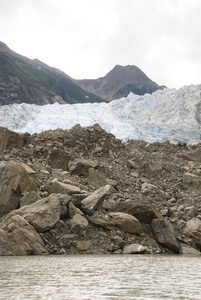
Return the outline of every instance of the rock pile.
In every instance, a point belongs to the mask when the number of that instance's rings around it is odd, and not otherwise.
[[[90,127],[82,128],[79,124],[68,130],[61,130],[47,131],[40,134],[19,134],[0,127],[0,255],[58,254],[97,253],[115,253],[119,254],[146,253],[164,253],[201,254],[201,146],[174,145],[167,142],[149,144],[143,141],[129,141],[124,143],[102,129],[96,124]]]

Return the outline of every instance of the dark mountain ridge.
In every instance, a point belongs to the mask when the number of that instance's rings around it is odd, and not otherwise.
[[[137,67],[132,65],[124,66],[116,65],[106,76],[96,79],[75,80],[60,70],[49,66],[37,59],[30,59],[15,52],[2,42],[0,42],[0,105],[19,103],[37,104],[38,105],[51,104],[57,102],[61,104],[70,103],[68,104],[94,102],[103,102],[127,96],[131,92],[140,95],[147,93],[151,93],[159,89],[163,88],[151,80]]]
[[[4,43],[0,42],[0,105],[19,103],[25,102],[25,103],[42,105],[57,102],[62,104],[67,103],[73,104],[74,103],[101,102],[105,100],[84,90],[71,80],[69,76],[55,68],[52,68],[36,59],[32,60],[16,53],[9,48]]]

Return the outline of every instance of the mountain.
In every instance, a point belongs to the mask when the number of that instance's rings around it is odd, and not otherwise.
[[[111,100],[127,96],[131,92],[139,95],[143,95],[146,93],[150,94],[156,91],[156,90],[164,88],[164,86],[160,86],[148,78],[145,73],[142,72],[138,67],[131,65],[124,66],[116,65],[106,76],[97,79],[93,79],[75,80],[78,85],[85,90],[105,99]]]
[[[153,93],[140,96],[130,93],[127,97],[112,101],[108,103],[90,103],[71,105],[60,105],[56,103],[52,105],[45,105],[41,106],[24,104],[6,105],[0,107],[0,126],[16,131],[20,132],[39,133],[46,130],[60,128],[65,129],[69,129],[78,123],[82,126],[91,126],[97,123],[105,130],[120,139],[125,141],[130,140],[143,140],[149,142],[163,142],[168,140],[173,143],[185,143],[196,144],[201,142],[201,99],[197,96],[201,94],[201,85],[193,86],[186,86],[178,90],[172,89],[167,89],[159,90]]]
[[[56,68],[52,68],[36,59],[32,60],[26,57],[20,55],[11,50],[6,44],[0,42],[0,105],[3,105],[17,103],[25,103],[42,105],[45,104],[58,102],[59,103],[75,103],[98,102],[104,101],[102,98],[84,90],[67,75]]]

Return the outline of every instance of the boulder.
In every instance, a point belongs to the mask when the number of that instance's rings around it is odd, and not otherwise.
[[[188,218],[192,218],[196,216],[197,214],[197,210],[195,206],[188,206],[186,207],[185,208],[185,216]]]
[[[200,255],[201,253],[201,252],[190,246],[185,244],[181,244],[180,249],[180,254],[189,255]]]
[[[66,194],[70,195],[77,194],[81,193],[81,191],[79,187],[69,184],[64,183],[59,181],[54,181],[50,183],[48,187],[48,192],[49,194],[56,193]]]
[[[132,169],[135,168],[136,168],[136,163],[132,160],[128,160],[127,162],[127,166]]]
[[[71,196],[66,194],[56,194],[56,195],[58,198],[60,202],[61,206],[61,210],[60,219],[64,219],[68,218],[69,211],[68,206],[69,208],[69,203],[71,200]]]
[[[201,148],[199,144],[199,146],[192,154],[194,162],[195,161],[201,162]]]
[[[50,166],[55,169],[59,169],[68,170],[68,163],[71,158],[70,157],[70,153],[69,155],[68,151],[63,150],[61,146],[61,148],[51,147],[49,153],[48,158],[48,162],[49,166]]]
[[[22,217],[18,215],[9,217],[5,222],[1,223],[0,236],[0,255],[33,255],[33,254],[37,255],[48,254],[45,248],[42,240],[39,235],[33,227]]]
[[[154,185],[149,183],[143,183],[142,186],[142,193],[145,194],[150,194],[148,193],[153,192],[157,190],[157,186]]]
[[[88,182],[90,186],[92,186],[97,189],[109,184],[110,186],[110,192],[116,192],[116,190],[113,186],[113,185],[116,186],[117,184],[117,182],[113,180],[107,179],[106,179],[93,168],[89,168],[89,173]]]
[[[6,128],[0,127],[0,155],[4,155],[3,154],[5,150],[9,150],[13,148],[20,148],[22,147],[24,143],[23,139],[23,135],[20,134],[9,130]]]
[[[73,247],[74,245],[78,250],[82,251],[84,251],[88,250],[93,243],[93,240],[89,240],[83,241],[75,240],[77,241],[73,241],[72,245],[73,243]]]
[[[15,251],[12,247],[10,242],[9,237],[5,230],[0,229],[0,256],[4,256],[3,255],[7,256],[12,255],[16,255],[15,252]]]
[[[129,233],[138,234],[142,233],[142,228],[140,222],[133,216],[126,213],[120,212],[112,212],[108,213],[109,217],[114,221],[115,225],[124,231]]]
[[[30,192],[26,194],[21,198],[20,199],[20,207],[27,205],[30,205],[41,199],[41,198],[37,192],[33,191],[31,192]]]
[[[73,241],[78,239],[80,237],[76,234],[66,234],[62,235],[59,241],[61,246],[66,248],[69,249],[70,249],[71,246]]]
[[[123,254],[150,254],[151,252],[149,248],[145,246],[141,245],[137,243],[136,243],[129,245],[125,245],[123,249]]]
[[[131,175],[132,177],[137,178],[139,177],[139,173],[137,172],[132,172]]]
[[[199,145],[198,148],[196,150],[184,153],[179,153],[177,156],[180,158],[184,159],[184,160],[201,162],[201,150]]]
[[[78,208],[71,202],[69,202],[68,207],[68,214],[69,218],[71,218],[75,215],[78,214],[83,215],[83,212]]]
[[[154,205],[149,201],[145,199],[140,199],[138,200],[130,200],[118,203],[114,206],[112,207],[112,211],[118,211],[127,213],[134,216],[135,217],[142,223],[152,223],[150,222],[154,219],[163,219],[163,217]]]
[[[175,235],[174,230],[171,224],[168,220],[164,219],[153,219],[151,223],[154,234],[158,243],[167,248],[176,252],[179,252],[179,248]]]
[[[37,192],[37,187],[33,180],[30,178],[28,174],[24,168],[20,163],[6,163],[0,165],[0,205],[1,209],[0,212],[0,216],[3,216],[5,214],[9,213],[9,212],[18,208],[20,204],[20,198],[27,193],[33,191]]]
[[[83,215],[77,214],[75,215],[74,215],[72,219],[71,219],[69,223],[71,231],[72,232],[79,235],[86,237],[87,227],[88,227],[88,223],[87,219],[82,216]]]
[[[69,170],[71,175],[77,175],[79,176],[84,175],[88,175],[88,172],[89,168],[96,168],[98,166],[98,162],[97,161],[93,161],[84,159],[80,159],[78,158],[71,162],[69,162],[69,166],[68,164]]]
[[[185,186],[191,186],[195,188],[199,188],[197,189],[201,188],[201,177],[193,174],[191,173],[186,172],[185,174],[184,172],[183,178],[183,182]]]
[[[145,164],[145,168],[148,173],[159,172],[162,170],[162,163],[159,161],[150,161]]]
[[[35,171],[30,167],[26,164],[24,163],[19,163],[23,166],[21,167],[25,167],[24,168],[29,175],[34,174],[36,174],[36,171]]]
[[[49,197],[41,199],[34,203],[33,204],[24,206],[19,209],[11,211],[10,213],[5,215],[0,219],[1,223],[2,224],[6,222],[7,220],[16,215],[18,215],[22,217],[32,226],[39,232],[43,232],[51,228],[57,223],[60,218],[61,212],[62,211],[61,204],[59,198],[60,195],[51,194]]]
[[[71,200],[73,204],[77,207],[81,209],[81,201],[90,195],[90,193],[85,193],[81,194],[74,194],[71,196]]]
[[[95,225],[103,228],[107,230],[114,230],[115,226],[115,221],[111,219],[113,218],[109,217],[109,215],[105,215],[101,214],[102,215],[96,215],[94,214],[93,216],[89,217],[89,220]]]
[[[89,173],[89,177],[88,181],[89,185],[90,185],[97,189],[108,184],[107,180],[101,175],[93,168],[89,168],[88,173]]]
[[[97,190],[93,193],[81,201],[81,210],[85,213],[91,215],[97,210],[101,209],[102,205],[102,204],[110,189],[110,185],[106,185]]]
[[[120,236],[113,236],[111,240],[114,244],[114,247],[117,248],[123,249],[126,244],[126,240],[125,242]]]
[[[41,200],[39,200],[31,205],[24,207],[20,209],[25,220],[31,225],[39,232],[43,232],[53,227],[57,222],[60,218],[61,210],[61,205],[59,200],[57,196],[53,194],[48,197]]]
[[[195,218],[190,219],[192,220],[187,221],[186,226],[190,234],[189,234],[190,236],[194,241],[197,247],[201,250],[201,221],[200,219],[195,217]]]

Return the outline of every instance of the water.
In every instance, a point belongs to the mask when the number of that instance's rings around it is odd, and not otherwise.
[[[18,300],[28,299],[61,300],[86,300],[107,299],[111,300],[134,299],[142,300],[149,299],[184,299],[186,300],[201,299],[201,265],[199,256],[163,255],[104,255],[100,256],[86,255],[76,255],[74,256],[37,256],[15,257],[0,257],[0,300],[7,300],[13,299]]]

